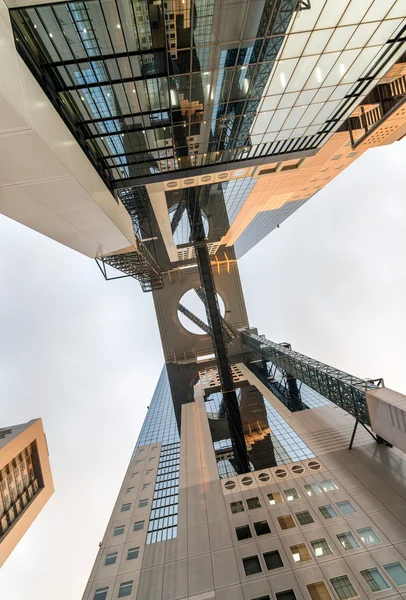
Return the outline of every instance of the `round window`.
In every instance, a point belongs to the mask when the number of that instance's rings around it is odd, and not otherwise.
[[[230,480],[225,483],[224,486],[227,490],[231,490],[235,488],[236,487],[236,483],[235,482]]]
[[[243,477],[241,481],[241,482],[244,486],[248,486],[252,484],[253,483],[253,479],[250,477]]]
[[[258,479],[262,482],[266,482],[270,480],[270,475],[267,473],[261,473],[258,475]]]

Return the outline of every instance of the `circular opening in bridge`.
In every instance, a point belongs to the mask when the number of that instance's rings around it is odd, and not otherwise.
[[[208,325],[205,306],[194,289],[190,289],[180,299],[179,303],[194,315],[200,319],[205,325]],[[177,312],[179,321],[186,330],[196,335],[207,335],[207,332],[205,331],[197,324],[182,312],[178,308]],[[221,316],[225,317],[225,305],[223,300],[217,292],[217,297],[219,305]]]
[[[173,235],[174,242],[176,246],[184,244],[191,244],[190,239],[191,233],[188,215],[187,210],[184,208],[181,214],[177,214],[178,202],[169,208],[169,217],[171,224],[175,217],[177,224],[174,232]],[[203,210],[201,212],[202,214],[203,226],[206,238],[208,237],[209,233],[209,221],[207,216]]]

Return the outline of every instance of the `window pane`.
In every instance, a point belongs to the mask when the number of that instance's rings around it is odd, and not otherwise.
[[[145,507],[148,506],[148,499],[143,499],[139,501],[139,505],[137,506],[141,507]]]
[[[308,590],[310,597],[314,600],[331,600],[331,597],[324,582],[320,582],[314,583],[306,586]]]
[[[260,508],[261,506],[260,502],[258,497],[254,497],[252,498],[248,498],[247,501],[247,505],[250,510],[253,509]]]
[[[351,532],[345,532],[347,533],[339,534],[337,536],[338,540],[340,541],[345,550],[349,550],[353,549],[358,548],[360,547],[356,540]]]
[[[364,544],[369,545],[380,543],[381,541],[378,536],[374,533],[372,529],[368,527],[369,528],[365,528],[357,530],[357,532],[361,539]]]
[[[245,526],[236,527],[236,532],[237,538],[238,540],[242,540],[252,538],[252,536],[251,531],[249,525],[243,525]]]
[[[268,522],[265,520],[257,522],[256,523],[255,521],[254,526],[256,533],[258,536],[267,534],[272,532],[271,531]]]
[[[329,492],[334,491],[339,489],[337,485],[330,479],[328,480],[324,480],[320,482],[319,483],[324,492]]]
[[[263,554],[266,565],[269,571],[270,570],[271,570],[282,567],[284,566],[281,558],[279,552],[277,550]]]
[[[258,557],[259,556],[253,556],[251,557],[243,558],[243,564],[245,572],[246,575],[250,575],[255,574],[262,572],[262,571]]]
[[[107,554],[106,558],[105,559],[105,565],[115,564],[117,559],[118,554],[116,551],[115,553]]]
[[[269,502],[271,505],[275,505],[276,503],[280,503],[283,501],[279,492],[275,492],[267,495],[268,497]]]
[[[304,487],[306,491],[307,495],[312,496],[322,493],[320,489],[317,485],[318,484],[312,483],[314,484],[306,484]]]
[[[395,562],[384,566],[385,569],[391,577],[397,586],[406,585],[406,571],[403,565],[399,562]]]
[[[289,488],[291,489],[284,490],[285,498],[286,496],[287,501],[291,501],[300,498],[300,497],[296,489],[297,488]]]
[[[314,520],[311,515],[309,511],[300,511],[302,512],[295,513],[297,518],[300,525],[304,525],[312,523],[314,523]]]
[[[109,587],[103,587],[105,588],[96,589],[94,597],[94,600],[105,600],[107,596],[108,588]]]
[[[120,535],[124,533],[124,526],[117,526],[119,527],[115,527],[114,532],[114,536]]]
[[[385,580],[377,568],[372,568],[366,570],[360,571],[362,576],[368,585],[372,592],[377,592],[383,590],[389,589],[390,587]]]
[[[295,562],[301,562],[311,560],[311,557],[305,544],[298,544],[300,545],[291,546],[290,549],[293,558]]]
[[[357,597],[358,595],[355,589],[351,583],[347,575],[342,576],[330,579],[331,584],[332,584],[337,595],[340,600],[346,600]]]
[[[343,501],[341,502],[337,502],[336,505],[339,509],[341,513],[345,515],[355,513],[356,511],[349,501]]]
[[[140,522],[135,522],[133,527],[133,531],[142,530],[144,527],[144,521],[138,521]]]
[[[287,591],[282,591],[275,594],[277,600],[296,600],[296,597],[293,590],[285,590]]]
[[[137,548],[132,548],[128,550],[127,556],[127,560],[138,558],[139,554],[139,547],[135,547]]]
[[[278,521],[282,530],[283,530],[296,527],[295,526],[295,524],[291,516],[292,515],[284,515],[286,516],[282,516],[278,517]]]
[[[238,501],[230,503],[231,511],[234,515],[234,513],[242,512],[244,511],[244,507],[242,501]]]
[[[119,590],[118,597],[119,598],[131,595],[132,591],[133,583],[132,581],[130,582],[121,583],[120,586]]]
[[[311,544],[315,553],[316,557],[319,557],[328,555],[332,554],[332,551],[327,542],[324,538],[316,540],[312,541],[311,540]]]
[[[125,503],[127,504],[123,504],[121,508],[121,512],[129,511],[131,507],[131,503]]]
[[[338,515],[331,505],[327,505],[325,506],[319,507],[319,510],[325,519],[328,519],[333,518],[338,516]]]

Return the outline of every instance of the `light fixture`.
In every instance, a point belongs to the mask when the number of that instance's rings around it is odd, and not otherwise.
[[[119,24],[117,24],[117,28],[120,29],[121,27],[121,25]]]
[[[37,29],[37,25],[35,24],[34,23],[34,28]]]
[[[81,99],[83,101],[86,99],[82,96]]]
[[[53,36],[53,34],[51,33],[49,33],[49,37],[52,38]]]
[[[280,76],[280,80],[282,88],[285,88],[286,86],[286,78],[284,73],[281,73]]]
[[[300,562],[301,558],[300,560],[300,554],[298,553],[292,553],[293,558],[295,562]]]
[[[107,93],[107,96],[110,97],[110,93]]]
[[[83,29],[83,33],[87,33],[87,30],[85,29]]]
[[[136,91],[137,90],[133,89],[133,93],[136,93]]]

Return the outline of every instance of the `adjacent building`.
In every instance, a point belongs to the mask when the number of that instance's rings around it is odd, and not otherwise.
[[[41,419],[34,419],[29,422],[0,429],[0,566],[3,564],[37,516],[53,493],[54,489],[50,467],[46,440]]]

